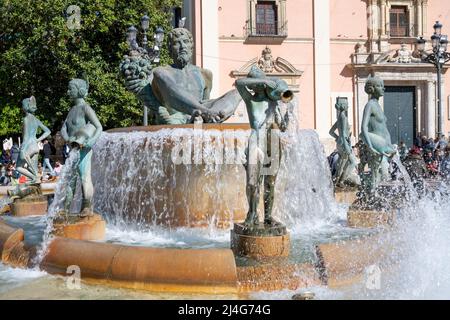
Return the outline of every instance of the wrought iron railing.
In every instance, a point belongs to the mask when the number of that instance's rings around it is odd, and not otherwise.
[[[270,36],[274,36],[287,37],[287,20],[280,24],[278,21],[274,21],[274,23],[257,23],[253,24],[251,20],[248,20],[244,28],[244,33],[245,37],[253,36],[258,37]]]
[[[410,26],[398,26],[400,27],[394,26],[390,26],[389,36],[395,38],[407,37],[411,37],[415,35],[416,31],[415,32],[416,28],[415,24]]]

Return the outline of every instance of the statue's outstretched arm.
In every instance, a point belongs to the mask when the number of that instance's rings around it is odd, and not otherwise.
[[[276,82],[267,78],[242,78],[237,80],[236,81],[236,86],[245,86],[250,88],[251,89],[256,86],[259,85],[264,85],[271,88],[275,88],[276,86]]]
[[[153,79],[152,86],[154,92],[159,101],[164,101],[165,106],[169,105],[172,108],[176,110],[187,114],[192,115],[194,111],[200,111],[203,113],[209,113],[209,109],[205,108],[196,98],[189,94],[184,90],[180,90],[180,84],[163,70],[159,69],[155,69],[153,73],[154,77]]]
[[[253,89],[257,86],[259,86],[263,85],[267,87],[273,88],[277,85],[274,81],[267,78],[242,78],[237,80],[236,80],[235,84],[237,89],[241,95],[244,100],[244,101],[249,100],[253,97],[252,96],[249,92],[247,88]]]
[[[338,121],[336,121],[333,125],[329,131],[329,133],[336,141],[339,137],[335,132],[338,127]]]
[[[100,136],[103,130],[102,126],[97,116],[94,111],[90,106],[86,104],[85,107],[85,113],[86,117],[89,121],[95,128],[96,129],[92,137],[90,137],[86,144],[87,147],[92,147],[98,139]]]
[[[41,136],[36,140],[39,142],[40,142],[49,136],[51,133],[50,129],[45,126],[40,120],[36,119],[37,121],[38,127],[42,129],[44,131]]]
[[[245,78],[241,79],[236,80],[235,84],[236,88],[241,96],[244,100],[245,102],[250,100],[252,99],[252,95],[251,94],[248,90],[246,85]]]

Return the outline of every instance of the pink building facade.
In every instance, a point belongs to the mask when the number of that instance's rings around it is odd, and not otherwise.
[[[298,97],[299,103],[296,113],[301,127],[315,129],[323,141],[332,143],[328,132],[336,117],[334,105],[337,97],[347,97],[349,104],[349,116],[354,136],[358,138],[364,106],[369,98],[364,91],[364,83],[371,74],[384,78],[387,92],[381,102],[387,116],[394,144],[404,140],[410,143],[416,134],[435,136],[438,128],[436,67],[420,61],[416,43],[417,37],[422,36],[428,41],[433,33],[433,25],[438,20],[444,25],[443,33],[450,32],[450,1],[446,0],[218,0],[185,0],[181,14],[187,17],[186,27],[193,32],[195,40],[195,64],[213,71],[214,79],[212,96],[218,96],[231,89],[236,78],[245,76],[251,66],[256,64],[269,74],[286,80]],[[443,133],[448,135],[450,128],[450,73],[444,68],[442,86],[442,111],[440,119]],[[230,122],[247,122],[245,108],[242,104]],[[430,40],[426,48],[431,49]]]

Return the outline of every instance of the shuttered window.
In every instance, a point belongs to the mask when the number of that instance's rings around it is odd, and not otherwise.
[[[275,3],[271,1],[259,1],[256,5],[256,34],[261,35],[277,35],[277,9]]]
[[[405,37],[409,36],[409,19],[408,14],[407,7],[401,6],[392,6],[390,10],[390,33],[391,37]]]

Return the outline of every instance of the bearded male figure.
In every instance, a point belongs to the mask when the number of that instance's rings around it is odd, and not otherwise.
[[[196,66],[191,63],[193,52],[193,35],[185,28],[175,28],[169,34],[169,50],[174,63],[169,66],[161,66],[153,69],[146,57],[137,51],[132,51],[130,57],[126,57],[120,67],[125,79],[127,88],[136,94],[144,104],[150,108],[155,124],[182,124],[196,122],[216,123],[224,121],[231,117],[242,99],[237,90],[233,90],[216,99],[210,99],[210,94],[212,87],[212,75],[211,71]]]

